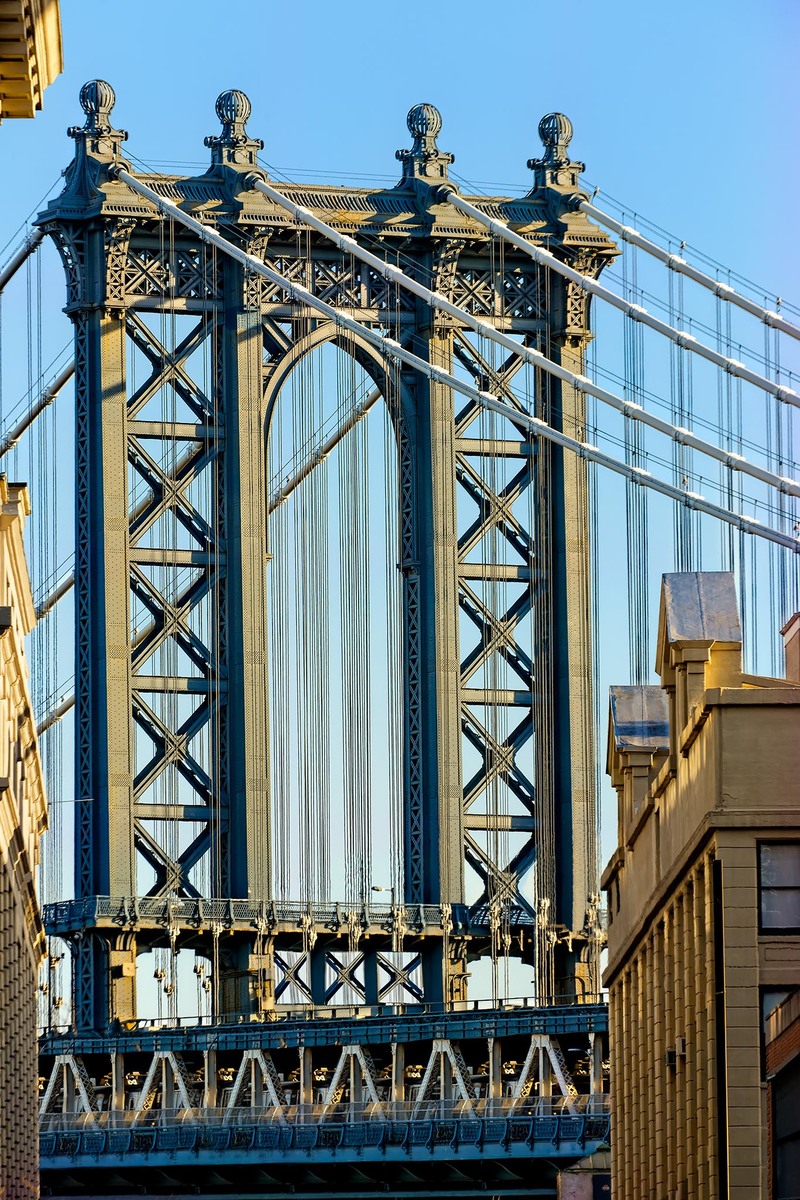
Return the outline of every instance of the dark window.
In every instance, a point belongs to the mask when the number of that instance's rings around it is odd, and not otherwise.
[[[759,873],[761,926],[763,930],[800,930],[800,841],[780,843],[762,843],[759,847]]]
[[[773,1084],[773,1144],[775,1179],[775,1200],[795,1200],[798,1194],[798,1181],[800,1177],[800,1060],[796,1060],[779,1073]]]

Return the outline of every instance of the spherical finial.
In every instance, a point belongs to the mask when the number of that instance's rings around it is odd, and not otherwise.
[[[220,94],[215,105],[217,115],[222,125],[237,126],[244,126],[251,115],[251,103],[245,93],[236,89],[229,89]]]
[[[545,148],[545,160],[552,161],[566,162],[568,158],[567,149],[573,134],[573,126],[568,117],[563,113],[553,112],[545,115],[539,123],[538,131]]]
[[[434,105],[427,103],[421,103],[412,107],[407,116],[407,124],[409,131],[414,138],[436,138],[441,130],[442,126],[442,115]]]
[[[115,93],[111,85],[102,80],[92,80],[84,84],[79,95],[80,104],[90,121],[95,120],[99,115],[108,116],[115,103]]]

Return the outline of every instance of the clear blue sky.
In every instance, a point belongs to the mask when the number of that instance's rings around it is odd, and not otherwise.
[[[252,133],[265,139],[265,157],[280,168],[397,174],[394,151],[408,142],[404,119],[410,104],[428,99],[444,112],[441,146],[456,153],[455,170],[464,178],[526,187],[526,158],[538,152],[537,120],[553,108],[566,112],[575,124],[574,155],[587,163],[587,178],[644,215],[764,286],[797,300],[798,247],[793,225],[800,174],[797,152],[800,7],[796,0],[674,0],[668,5],[631,0],[575,0],[563,7],[535,0],[501,4],[446,0],[428,5],[380,4],[354,0],[343,6],[311,0],[297,7],[260,0],[240,8],[202,0],[137,1],[62,0],[65,72],[46,93],[45,106],[34,122],[7,122],[0,132],[0,154],[6,186],[0,199],[0,245],[40,198],[72,155],[65,128],[82,119],[76,96],[83,81],[100,75],[117,90],[116,119],[130,133],[129,150],[146,161],[205,161],[204,136],[217,130],[213,104],[219,90],[236,85],[253,100]]]

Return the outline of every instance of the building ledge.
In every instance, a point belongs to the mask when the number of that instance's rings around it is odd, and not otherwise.
[[[601,877],[600,884],[601,889],[605,891],[610,887],[623,865],[625,856],[622,848],[618,846],[608,863]]]
[[[0,118],[32,118],[37,110],[42,108],[44,90],[61,73],[63,66],[60,15],[58,0],[3,0],[0,4]]]

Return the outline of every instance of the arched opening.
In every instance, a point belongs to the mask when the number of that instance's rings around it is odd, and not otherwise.
[[[403,871],[403,630],[399,519],[400,477],[395,423],[400,407],[398,385],[366,346],[336,338],[332,325],[300,341],[276,368],[267,388],[268,606],[273,879],[276,899],[281,903],[338,903],[346,913],[375,900],[401,899]]]

